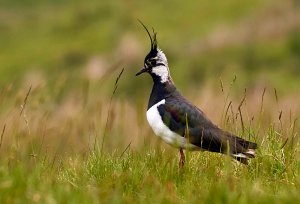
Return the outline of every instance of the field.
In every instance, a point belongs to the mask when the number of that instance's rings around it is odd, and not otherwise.
[[[256,0],[246,2],[231,0],[225,2],[201,1],[186,3],[175,1],[148,2],[144,1],[88,1],[71,0],[55,1],[11,0],[0,3],[0,105],[0,203],[224,203],[300,203],[300,151],[298,118],[300,114],[299,75],[300,57],[300,4],[295,0],[284,1]],[[217,125],[242,137],[258,143],[259,147],[256,157],[247,166],[237,163],[225,155],[206,152],[187,152],[187,163],[183,169],[178,169],[179,151],[158,140],[147,123],[145,113],[152,84],[150,76],[134,76],[141,66],[149,48],[149,39],[137,19],[158,31],[158,45],[167,55],[172,76],[179,90],[191,101],[203,110]]]

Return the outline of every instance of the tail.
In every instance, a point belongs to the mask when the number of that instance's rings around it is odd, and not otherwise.
[[[231,156],[238,161],[246,165],[248,164],[248,160],[255,157],[255,152],[257,148],[257,144],[253,142],[251,142],[235,136],[232,136],[231,145],[230,143],[231,149]]]

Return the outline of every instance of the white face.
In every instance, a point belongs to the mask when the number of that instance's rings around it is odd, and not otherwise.
[[[151,72],[152,73],[160,77],[162,83],[164,83],[168,81],[169,75],[170,74],[169,71],[167,59],[164,53],[159,49],[158,50],[157,56],[151,59],[156,61],[156,66],[153,66]]]
[[[168,81],[169,72],[167,67],[162,65],[158,66],[152,68],[152,73],[153,73],[161,78],[161,83],[164,83]]]

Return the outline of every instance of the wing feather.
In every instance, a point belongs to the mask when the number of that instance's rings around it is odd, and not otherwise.
[[[193,105],[184,98],[180,96],[178,97],[174,97],[167,99],[165,104],[158,105],[158,110],[164,123],[174,132],[183,137],[188,138],[190,143],[199,147],[205,150],[216,152],[227,153],[229,147],[231,154],[246,153],[250,147],[250,149],[255,149],[257,148],[256,144],[245,140],[234,135],[219,128],[208,119],[202,111]]]

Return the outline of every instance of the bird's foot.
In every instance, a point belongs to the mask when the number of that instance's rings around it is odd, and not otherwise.
[[[182,148],[180,148],[179,153],[180,151],[180,155],[179,166],[181,168],[183,168],[185,163],[185,156]]]

